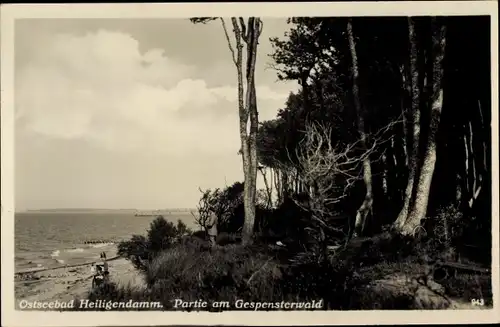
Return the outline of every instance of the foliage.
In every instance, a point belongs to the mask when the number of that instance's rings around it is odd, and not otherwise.
[[[196,223],[201,229],[207,233],[213,223],[213,215],[221,214],[224,209],[223,204],[220,200],[220,193],[219,189],[213,190],[215,191],[209,190],[204,191],[200,190],[202,194],[197,207],[197,213],[191,213],[194,218]]]
[[[197,17],[195,18],[190,18],[190,21],[195,24],[200,23],[205,24],[214,20],[218,19],[218,17]]]
[[[387,235],[351,245],[339,253],[332,253],[326,261],[316,262],[313,255],[301,254],[288,261],[287,250],[273,249],[267,246],[255,245],[251,247],[239,245],[229,245],[212,248],[208,247],[202,248],[187,244],[178,244],[161,252],[153,259],[146,263],[147,267],[143,273],[146,285],[142,287],[112,284],[89,292],[87,298],[91,300],[136,301],[160,301],[166,310],[173,310],[173,299],[179,298],[185,301],[195,301],[201,299],[212,301],[228,301],[232,306],[228,308],[206,308],[213,311],[236,310],[233,303],[239,298],[249,302],[314,301],[323,300],[324,309],[337,310],[376,309],[415,309],[415,295],[411,290],[403,291],[398,295],[375,290],[369,286],[374,282],[390,275],[405,274],[409,280],[418,277],[424,266],[419,262],[422,243],[412,238],[386,234]],[[491,276],[459,275],[443,282],[447,294],[465,299],[469,296],[484,297],[487,302],[491,300]],[[452,288],[459,284],[459,288]]]
[[[90,291],[87,296],[87,300],[94,302],[97,300],[117,302],[127,302],[131,300],[134,302],[153,302],[147,291],[140,287],[129,285],[122,285],[111,282]],[[156,308],[118,308],[111,309],[115,311],[142,311],[153,310]],[[110,311],[101,306],[91,310],[104,311]]]
[[[441,251],[453,249],[459,244],[464,234],[466,226],[466,223],[463,218],[463,213],[458,210],[455,206],[451,205],[450,206],[441,208],[432,219],[427,219],[426,225],[428,228],[430,233],[429,237],[434,243],[436,248],[443,250]]]
[[[140,235],[133,235],[130,240],[121,242],[118,246],[118,255],[122,256],[131,261],[136,269],[143,270],[147,268],[146,266],[147,262],[151,260],[160,252],[171,247],[180,242],[182,237],[191,233],[186,224],[179,220],[175,226],[174,223],[167,221],[163,216],[159,216],[151,222],[149,230],[147,232],[147,237]]]
[[[209,189],[204,191],[200,190],[202,194],[197,209],[197,214],[193,214],[194,217],[197,224],[205,230],[207,230],[214,221],[213,216],[216,216],[217,230],[220,231],[224,231],[239,232],[233,228],[235,221],[235,216],[238,210],[243,204],[243,194],[244,184],[240,182],[236,182],[222,190],[218,188],[211,190]]]
[[[159,297],[166,308],[172,308],[172,298],[180,298],[186,301],[195,301],[199,299],[209,299],[213,301],[229,301],[233,304],[236,299],[244,299],[248,301],[258,301],[272,299],[276,288],[272,286],[272,279],[279,277],[276,263],[270,262],[268,256],[239,245],[234,245],[221,248],[215,251],[205,252],[199,252],[179,247],[166,251],[150,263],[146,279],[150,289]]]
[[[149,241],[145,236],[141,235],[132,235],[131,239],[127,241],[123,241],[118,244],[118,255],[122,256],[130,260],[135,268],[141,270],[145,269],[144,263],[149,257]]]

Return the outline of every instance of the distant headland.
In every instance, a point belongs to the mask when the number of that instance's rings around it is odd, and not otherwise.
[[[96,208],[52,208],[48,209],[30,209],[22,211],[18,211],[17,213],[101,213],[132,214],[136,216],[148,216],[167,215],[185,213],[189,213],[196,209],[188,208],[177,208],[155,209],[118,209]]]

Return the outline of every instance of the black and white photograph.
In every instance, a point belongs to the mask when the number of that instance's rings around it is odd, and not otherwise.
[[[462,3],[413,3],[348,5],[322,2],[315,10],[308,4],[264,4],[186,5],[116,5],[2,6],[2,267],[2,302],[2,313],[9,305],[9,325],[41,324],[45,326],[83,324],[103,324],[97,314],[106,313],[106,324],[138,324],[153,316],[156,323],[265,323],[267,314],[277,324],[319,321],[333,325],[357,313],[356,322],[385,314],[383,322],[414,322],[454,315],[469,321],[499,321],[498,304],[498,133],[497,2],[475,1],[469,8]],[[170,312],[187,313],[168,322]],[[68,315],[67,321],[50,314]],[[135,314],[126,318],[116,311]]]

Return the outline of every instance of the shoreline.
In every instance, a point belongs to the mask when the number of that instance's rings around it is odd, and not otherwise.
[[[68,301],[78,297],[84,297],[91,290],[91,282],[93,275],[90,268],[91,264],[99,260],[94,260],[88,262],[58,267],[31,269],[15,272],[14,277],[16,308],[19,306],[19,302],[23,300],[30,301]],[[111,280],[116,283],[125,285],[129,284],[139,286],[144,285],[141,275],[128,260],[119,256],[114,256],[108,260]]]
[[[21,269],[15,272],[14,275],[17,276],[34,273],[38,273],[48,271],[67,268],[74,268],[82,266],[86,266],[94,264],[98,262],[98,260],[94,260],[96,261],[93,261],[82,263],[66,265],[55,267],[37,267]],[[123,257],[117,255],[109,259],[107,259],[108,262],[117,260]]]

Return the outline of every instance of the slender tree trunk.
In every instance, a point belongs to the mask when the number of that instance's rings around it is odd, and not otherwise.
[[[443,61],[445,53],[446,39],[445,33],[446,31],[445,25],[437,26],[436,22],[436,18],[433,18],[433,33],[432,52],[433,62],[432,97],[431,95],[432,104],[430,110],[430,123],[427,141],[427,146],[416,191],[415,201],[412,209],[405,223],[402,228],[402,233],[408,235],[413,235],[426,214],[427,210],[430,189],[434,172],[437,153],[436,152],[436,137],[438,133],[443,101],[443,88],[442,84],[443,70]]]
[[[412,113],[412,106],[411,102],[408,108],[406,99],[412,99],[412,73],[411,69],[410,64],[402,65],[400,70],[401,74],[402,87],[401,104],[404,137],[402,138],[403,150],[405,160],[405,164],[408,168],[410,164],[410,158],[412,139],[410,135],[412,130],[410,125],[413,117],[409,117]]]
[[[358,129],[361,140],[362,147],[366,149],[366,137],[364,117],[364,112],[362,111],[359,90],[359,73],[355,43],[352,27],[352,20],[349,18],[347,25],[347,32],[352,63],[352,90],[357,117]],[[363,231],[367,216],[371,212],[373,203],[373,195],[372,180],[371,163],[369,158],[367,155],[362,164],[363,168],[363,178],[366,189],[365,197],[362,204],[357,211],[355,223],[355,233],[358,234],[362,233]]]
[[[257,107],[255,83],[255,68],[258,40],[262,31],[262,21],[258,18],[252,17],[248,19],[248,27],[242,17],[232,17],[231,20],[236,43],[236,51],[233,47],[224,19],[220,18],[227,42],[232,55],[232,58],[237,70],[238,90],[239,124],[244,180],[244,193],[243,191],[245,219],[242,234],[243,243],[251,243],[255,221],[256,191],[257,171],[258,167],[257,148],[258,114]],[[247,46],[246,79],[246,96],[244,93],[243,52],[243,41]],[[250,119],[250,126],[248,123]]]
[[[470,171],[471,161],[472,156],[470,152],[471,150],[469,146],[470,145],[468,136],[469,132],[465,126],[462,126],[463,131],[464,151],[464,174],[462,180],[463,180],[464,192],[463,191],[464,197],[463,205],[469,200],[471,192],[470,182],[471,180],[471,175]]]
[[[484,128],[480,108],[479,110],[478,117],[471,117],[470,121],[464,125],[464,137],[463,135],[464,145],[464,167],[465,165],[464,174],[462,178],[462,204],[465,208],[472,209],[476,200],[481,192],[483,180],[483,176],[485,172],[485,158],[484,156],[486,149],[484,141],[480,140],[474,134],[474,130]]]
[[[390,145],[387,146],[385,151],[382,156],[382,168],[381,166],[382,174],[382,184],[383,194],[384,198],[390,197],[393,191],[394,185],[394,175],[397,168],[397,162],[395,153],[394,140],[392,140]]]
[[[299,193],[300,191],[300,184],[299,173],[297,169],[295,172],[294,185],[295,183],[294,189],[295,187],[295,193]]]
[[[255,83],[255,69],[258,41],[261,31],[261,23],[259,18],[252,17],[248,19],[248,32],[244,39],[247,45],[247,83],[246,106],[246,110],[250,118],[250,126],[247,139],[248,147],[247,177],[245,185],[248,184],[247,192],[245,195],[245,220],[243,228],[243,244],[247,244],[251,243],[253,234],[256,212],[256,184],[258,163],[257,152],[258,113],[257,107]]]
[[[289,197],[289,187],[288,182],[289,184],[288,172],[285,170],[283,170],[282,173],[281,183],[282,187],[282,195],[283,199],[288,199]]]
[[[475,168],[475,173],[473,187],[473,191],[468,201],[468,205],[471,210],[474,204],[479,196],[483,185],[483,180],[487,170],[487,155],[486,157],[487,146],[485,141],[483,137],[476,137],[476,142],[471,142],[471,148],[475,145],[478,149],[477,151],[478,155],[474,155]],[[473,130],[480,130],[485,128],[484,123],[480,101],[478,101],[478,106],[477,119],[471,119],[475,122],[474,126],[471,121],[470,128],[470,136],[472,140]],[[472,127],[475,126],[476,128]]]
[[[270,199],[271,205],[272,206],[274,205],[273,198],[272,199],[274,190],[273,188],[273,184],[274,172],[273,168],[271,168],[269,169],[270,173],[270,197],[271,195]]]
[[[410,123],[413,127],[413,137],[411,141],[407,141],[407,144],[411,144],[411,151],[408,149],[409,161],[409,169],[408,180],[405,192],[403,206],[394,224],[395,228],[399,229],[403,226],[407,219],[412,201],[414,184],[415,179],[417,172],[420,136],[420,98],[419,77],[419,73],[417,64],[418,56],[417,42],[415,28],[415,24],[412,18],[408,17],[408,24],[410,48],[410,63],[411,85],[411,109],[409,117]]]
[[[243,240],[248,239],[248,219],[255,219],[253,214],[256,210],[252,210],[252,203],[251,183],[249,179],[250,157],[250,152],[247,132],[248,124],[248,111],[245,105],[245,100],[243,84],[243,45],[242,40],[243,36],[237,18],[233,17],[231,19],[236,41],[236,55],[234,61],[237,69],[238,85],[239,126],[240,130],[241,149],[244,178],[244,188],[243,195],[245,219],[243,230]],[[247,91],[247,102],[248,100],[248,89]]]
[[[276,191],[277,203],[280,204],[282,203],[282,195],[280,182],[280,178],[281,174],[279,169],[275,167],[275,171],[273,175],[274,181],[274,188]]]
[[[400,73],[401,86],[400,105],[402,121],[402,126],[395,131],[394,145],[392,148],[394,159],[394,168],[387,167],[391,183],[389,189],[389,194],[391,194],[391,205],[404,203],[406,185],[408,180],[409,165],[412,139],[411,118],[407,117],[411,114],[411,96],[412,92],[411,85],[411,77],[409,59],[408,57],[408,62],[397,67]]]
[[[270,209],[272,206],[272,184],[273,183],[269,184],[267,179],[267,175],[264,169],[266,168],[262,167],[259,169],[263,178],[266,190],[267,198],[267,205]],[[271,173],[271,179],[272,177],[272,171]]]

